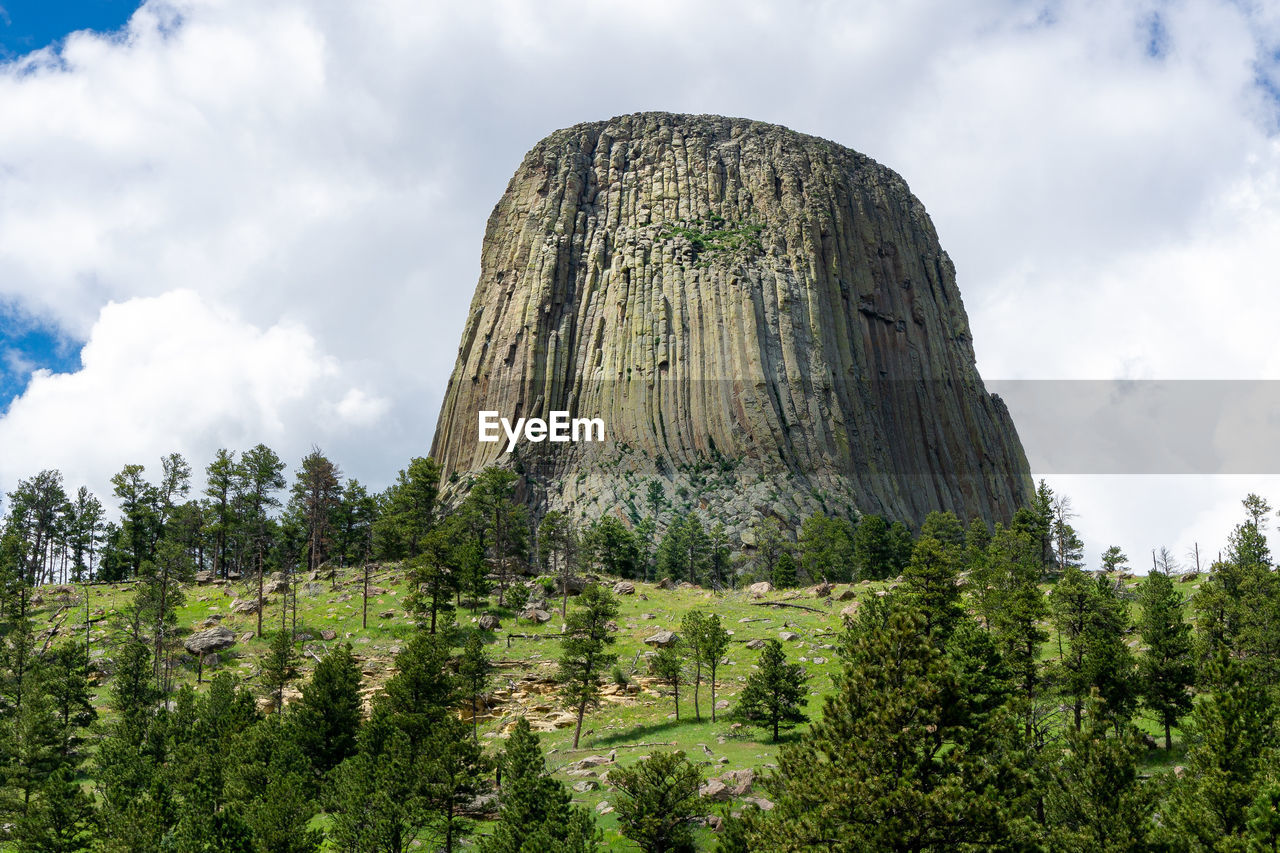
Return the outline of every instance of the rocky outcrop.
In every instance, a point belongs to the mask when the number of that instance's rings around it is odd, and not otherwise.
[[[196,655],[203,655],[227,649],[236,644],[235,636],[231,630],[221,626],[216,626],[192,634],[184,640],[184,648],[190,653]]]
[[[1007,519],[1031,494],[1030,472],[1007,410],[981,383],[954,270],[923,207],[898,175],[855,151],[774,125],[731,118],[645,113],[571,127],[548,136],[528,153],[490,217],[482,249],[481,272],[432,446],[449,490],[465,489],[467,475],[495,463],[522,472],[526,495],[539,511],[556,507],[587,518],[612,513],[634,520],[644,514],[648,484],[655,481],[676,510],[699,508],[740,536],[766,514],[791,524],[817,509],[836,515],[870,512],[918,523],[930,510],[950,509],[962,518]],[[605,442],[575,443],[479,442],[478,413],[487,410],[506,418],[550,418],[554,410],[604,421]]]

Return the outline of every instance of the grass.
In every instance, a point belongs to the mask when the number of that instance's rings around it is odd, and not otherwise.
[[[620,596],[614,649],[622,671],[644,688],[631,700],[609,699],[586,717],[579,750],[572,750],[573,727],[556,728],[540,734],[549,765],[569,786],[591,776],[569,776],[569,765],[581,758],[616,750],[618,764],[626,766],[657,749],[681,749],[708,777],[747,767],[764,774],[774,765],[780,745],[769,742],[767,733],[757,728],[735,727],[723,710],[712,723],[709,685],[704,681],[699,693],[702,720],[695,720],[692,686],[682,686],[678,723],[669,689],[647,678],[644,638],[660,629],[678,630],[682,617],[695,608],[717,613],[732,635],[726,662],[718,671],[717,698],[734,706],[759,653],[745,648],[748,640],[775,638],[784,630],[798,633],[799,639],[782,643],[790,661],[800,663],[808,675],[807,713],[816,719],[840,669],[837,647],[845,602],[816,598],[805,590],[777,591],[757,602],[744,591],[716,593],[696,588],[665,590],[636,581],[634,595]],[[327,579],[298,585],[297,622],[302,653],[300,682],[308,678],[317,657],[338,642],[349,641],[364,668],[366,689],[380,686],[393,673],[394,657],[415,628],[403,608],[407,591],[402,568],[392,564],[372,571],[368,629],[361,628],[361,582],[358,570],[339,571],[336,588]],[[547,597],[552,619],[543,625],[517,622],[512,612],[492,604],[487,610],[501,617],[502,628],[484,634],[488,650],[498,668],[492,689],[514,691],[536,676],[548,691],[521,706],[510,704],[481,719],[479,736],[491,754],[501,749],[503,731],[521,712],[543,721],[564,711],[548,680],[554,676],[562,622],[557,597]],[[178,615],[178,637],[173,650],[175,685],[196,684],[196,661],[181,649],[180,641],[196,624],[220,614],[222,623],[238,636],[237,643],[204,672],[205,682],[216,671],[231,671],[258,693],[257,677],[268,643],[256,634],[256,615],[230,613],[234,599],[256,599],[256,580],[227,585],[187,586]],[[57,627],[57,638],[84,638],[85,591],[92,616],[90,635],[94,659],[109,658],[110,617],[123,608],[132,594],[131,584],[73,587],[70,596],[43,589],[44,602],[32,611],[39,631]],[[1150,749],[1142,759],[1142,772],[1161,773],[1186,760],[1182,735],[1176,728],[1174,750]],[[280,627],[283,597],[268,596],[263,625],[267,633]],[[1140,713],[1134,722],[1163,745],[1163,730],[1152,714]],[[599,789],[575,794],[574,800],[591,809],[615,794]],[[620,840],[613,813],[597,816],[607,842]],[[875,582],[853,585],[858,600],[867,600],[888,584]],[[94,697],[103,724],[110,716],[103,684]],[[472,611],[461,609],[456,618],[463,630],[478,630]],[[1043,660],[1057,656],[1057,638],[1051,635],[1040,652]],[[1185,597],[1198,587],[1199,581],[1178,586]],[[321,630],[336,631],[335,641],[322,641]],[[1136,602],[1130,603],[1132,618],[1141,616]],[[773,606],[769,603],[803,605],[807,609]],[[606,670],[605,685],[614,683]]]

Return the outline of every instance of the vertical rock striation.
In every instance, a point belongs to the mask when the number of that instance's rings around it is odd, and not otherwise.
[[[644,514],[648,484],[656,480],[675,509],[697,507],[738,533],[770,513],[790,523],[819,508],[829,513],[873,512],[916,523],[931,510],[948,509],[967,519],[1005,520],[1029,497],[1032,486],[1027,462],[1006,408],[981,382],[954,270],[923,207],[898,175],[855,151],[781,127],[732,118],[645,113],[575,126],[549,135],[529,152],[488,220],[480,275],[431,450],[454,484],[489,464],[507,464],[522,472],[533,504],[591,517],[611,512],[635,519]],[[480,443],[477,434],[479,410],[496,410],[506,417],[546,417],[555,409],[605,421],[605,443],[522,444],[508,455],[505,442]]]

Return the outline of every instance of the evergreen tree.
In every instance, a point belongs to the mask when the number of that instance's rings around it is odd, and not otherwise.
[[[671,853],[694,850],[692,823],[704,812],[698,795],[701,778],[699,770],[687,761],[682,751],[657,753],[628,768],[616,768],[610,772],[610,783],[620,792],[616,807],[620,829],[623,834],[647,853]]]
[[[1044,798],[1050,850],[1111,851],[1148,850],[1155,799],[1138,778],[1137,757],[1142,747],[1131,732],[1108,736],[1104,712],[1091,712],[1088,727],[1067,730],[1064,748],[1054,752],[1048,767],[1049,781]]]
[[[91,798],[82,791],[69,767],[63,766],[56,770],[45,780],[38,793],[16,826],[15,836],[19,853],[89,853],[94,849],[97,827],[97,815]]]
[[[234,516],[233,511],[233,491],[235,486],[237,467],[234,454],[226,449],[219,449],[206,469],[206,486],[204,494],[209,498],[213,517],[211,533],[214,539],[214,572],[224,578],[228,576],[228,543],[232,534]]]
[[[922,525],[919,538],[932,538],[943,545],[963,548],[966,543],[966,530],[956,516],[948,511],[944,512],[934,511],[929,513]]]
[[[578,748],[584,715],[588,709],[598,705],[601,674],[616,662],[617,656],[606,651],[615,641],[609,625],[618,615],[618,604],[609,592],[595,583],[587,586],[565,621],[566,634],[561,644],[562,652],[559,664],[559,677],[562,694],[567,702],[576,709],[577,719],[574,738],[574,749]]]
[[[381,744],[392,728],[405,732],[409,740],[410,757],[416,762],[423,754],[431,734],[443,718],[453,713],[461,698],[459,679],[454,671],[453,646],[454,627],[450,624],[434,635],[421,630],[416,631],[396,658],[396,673],[387,683],[383,692],[375,700],[373,718],[366,725],[362,736],[365,742],[364,751],[376,753],[382,750]]]
[[[962,613],[960,588],[956,584],[962,557],[961,544],[954,539],[964,536],[957,521],[954,536],[946,531],[941,531],[950,541],[942,541],[929,534],[923,534],[914,547],[911,559],[903,572],[904,592],[925,616],[927,630],[944,640]]]
[[[463,512],[475,514],[482,534],[483,548],[498,579],[499,593],[499,607],[504,605],[506,591],[511,584],[519,565],[526,561],[528,556],[529,524],[527,509],[515,501],[515,492],[518,475],[509,470],[492,467],[481,472],[468,495]]]
[[[711,560],[711,542],[697,513],[691,512],[672,523],[659,546],[657,556],[659,573],[674,580],[686,580],[697,585],[704,576]]]
[[[749,850],[811,849],[941,851],[980,849],[1016,849],[1013,842],[1026,819],[1026,775],[1017,762],[1020,749],[1016,726],[1003,709],[1007,691],[998,655],[971,621],[958,625],[951,641],[960,652],[950,656],[927,630],[924,617],[902,600],[869,601],[843,640],[844,667],[833,695],[804,738],[782,749],[775,778],[770,781],[777,807],[733,831]]]
[[[1163,573],[1153,572],[1142,583],[1139,593],[1142,615],[1140,629],[1143,642],[1147,649],[1139,661],[1139,690],[1144,704],[1156,713],[1164,729],[1166,750],[1172,747],[1171,728],[1192,709],[1191,687],[1195,679],[1191,626],[1184,621],[1182,599],[1170,578]]]
[[[1248,667],[1221,654],[1210,665],[1209,682],[1218,686],[1195,705],[1188,727],[1188,741],[1191,745],[1185,774],[1175,781],[1161,812],[1161,840],[1178,849],[1207,850],[1245,849],[1244,839],[1249,830],[1250,813],[1258,796],[1259,784],[1275,765],[1277,741],[1277,709],[1266,687],[1250,677]]]
[[[452,853],[456,840],[470,833],[472,822],[460,814],[460,810],[478,796],[489,791],[483,777],[489,765],[476,741],[466,738],[465,723],[449,713],[433,730],[425,758],[420,764],[419,774],[424,806],[434,817],[435,836],[446,853]]]
[[[138,575],[143,562],[152,560],[154,544],[158,538],[161,521],[158,505],[159,495],[155,487],[143,478],[144,466],[137,464],[129,464],[111,478],[113,494],[119,501],[122,515],[121,527],[123,543],[126,549],[129,575]]]
[[[479,702],[483,697],[494,668],[493,663],[485,652],[482,634],[477,630],[469,634],[460,659],[458,669],[460,678],[471,706],[473,740],[478,741],[478,724]]]
[[[855,526],[846,519],[829,517],[820,513],[815,513],[804,520],[798,539],[799,563],[805,575],[812,581],[847,582],[853,580]]]
[[[716,722],[716,678],[718,669],[727,649],[730,638],[729,632],[724,628],[718,614],[713,613],[704,617],[698,627],[698,648],[703,664],[707,670],[711,689],[712,721]]]
[[[333,545],[336,515],[342,500],[342,474],[338,466],[326,457],[319,448],[315,446],[303,459],[295,477],[291,492],[290,512],[302,522],[305,532],[306,570],[315,572],[328,557]]]
[[[693,677],[695,718],[700,721],[700,690],[703,668],[706,663],[706,653],[703,647],[706,630],[706,614],[696,609],[687,612],[682,619],[680,640],[687,651],[688,658],[693,667]]]
[[[623,578],[637,578],[639,568],[640,550],[635,534],[615,517],[606,515],[591,524],[583,538],[582,548],[585,559],[605,574]]]
[[[545,515],[538,527],[538,539],[539,559],[543,566],[557,581],[560,588],[562,600],[562,619],[567,612],[567,604],[570,586],[576,575],[579,539],[576,529],[570,518],[560,511],[551,511]]]
[[[1129,568],[1128,563],[1128,558],[1119,546],[1113,545],[1107,548],[1103,553],[1101,557],[1102,571],[1106,573],[1112,573],[1125,571]]]
[[[759,657],[758,669],[749,676],[745,687],[740,695],[737,713],[744,719],[771,731],[773,741],[777,742],[781,727],[790,727],[806,720],[803,708],[805,683],[807,678],[799,664],[788,664],[779,640],[769,639]]]
[[[387,507],[377,521],[379,537],[384,541],[402,543],[404,548],[395,548],[387,557],[415,557],[422,552],[423,540],[439,521],[438,492],[442,470],[432,458],[415,457],[407,467],[398,473],[396,482],[387,492]]]
[[[458,590],[459,581],[456,559],[457,553],[456,542],[451,539],[449,529],[438,528],[426,534],[421,541],[421,553],[409,562],[407,575],[410,583],[410,591],[407,601],[408,608],[416,617],[420,625],[435,634],[439,613],[453,611],[452,598]]]
[[[1047,607],[1038,583],[1043,571],[1041,544],[1031,532],[1018,526],[1007,530],[998,524],[989,546],[985,577],[979,580],[980,585],[991,588],[983,599],[980,611],[991,627],[1021,695],[1026,733],[1029,739],[1034,725],[1034,707],[1044,685],[1039,663],[1039,651],[1047,636],[1039,621],[1047,614]]]
[[[770,580],[774,587],[781,589],[788,589],[796,586],[798,582],[796,563],[791,551],[783,549],[779,552],[774,563],[773,572]]]
[[[853,549],[856,579],[878,580],[896,576],[898,557],[894,534],[890,525],[883,517],[872,514],[862,515],[854,534]]]
[[[282,714],[284,705],[284,689],[297,675],[297,655],[291,634],[287,631],[283,630],[271,634],[268,654],[262,665],[262,678],[264,686],[273,699],[277,714]]]
[[[61,754],[64,759],[70,759],[83,741],[78,732],[87,727],[98,717],[93,705],[89,677],[88,653],[85,646],[73,641],[55,647],[47,657],[43,673],[44,687],[50,698],[61,732]]]
[[[294,712],[295,736],[317,775],[324,775],[356,752],[357,736],[362,717],[361,693],[362,670],[354,658],[350,644],[345,643],[333,649],[317,664],[313,677],[301,689],[302,697]]]
[[[1069,497],[1062,495],[1053,498],[1051,530],[1057,573],[1063,572],[1069,567],[1078,567],[1083,565],[1083,545],[1070,521],[1075,515]]]
[[[572,806],[570,795],[563,784],[553,778],[547,770],[537,735],[532,732],[526,718],[519,717],[500,759],[503,783],[500,793],[500,810],[493,834],[480,842],[479,849],[484,853],[585,853],[598,849],[599,834],[588,811]]]
[[[653,671],[660,683],[664,683],[672,688],[674,701],[675,719],[679,721],[679,687],[685,680],[682,642],[678,638],[667,645],[659,649],[652,663]]]
[[[418,840],[434,818],[421,790],[418,765],[414,758],[409,738],[405,732],[394,728],[389,730],[382,749],[377,753],[362,751],[342,763],[336,770],[332,795],[335,807],[329,838],[330,848],[341,853],[404,853]]]
[[[277,716],[260,721],[227,738],[232,745],[225,772],[227,799],[238,807],[245,823],[253,831],[257,853],[311,853],[318,849],[323,839],[323,833],[308,827],[318,810],[312,796],[314,785],[313,764],[298,741],[301,719],[283,721]]]
[[[33,668],[28,671],[22,682],[18,706],[12,710],[0,731],[0,813],[21,819],[26,817],[33,798],[54,772],[65,764],[61,754],[63,738],[53,704],[45,690],[40,671]]]
[[[753,529],[755,540],[754,552],[751,559],[753,573],[758,579],[773,581],[777,576],[778,563],[784,553],[790,554],[790,546],[783,534],[778,520],[773,517],[768,517],[756,523]],[[794,571],[794,561],[792,561],[792,574]]]

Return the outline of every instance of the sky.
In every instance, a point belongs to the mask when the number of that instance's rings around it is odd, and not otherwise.
[[[175,0],[0,3],[0,491],[48,466],[106,497],[109,477],[128,461],[157,467],[162,453],[180,451],[201,468],[217,448],[268,443],[293,465],[315,444],[368,486],[385,486],[410,457],[427,453],[478,269],[484,222],[526,150],[555,128],[641,110],[727,114],[775,122],[855,148],[900,173],[927,208],[955,267],[986,380],[1280,380],[1275,247],[1280,245],[1280,6],[1259,2],[944,0],[593,3],[507,0],[453,4],[397,0]],[[1035,471],[1072,500],[1091,561],[1109,544],[1120,544],[1139,567],[1152,548],[1220,550],[1249,490],[1280,500],[1277,471],[1250,474],[1248,447],[1235,442],[1234,474],[1099,473],[1096,465]],[[1275,435],[1270,408],[1249,409],[1254,438]],[[1008,392],[1015,422],[1030,403]],[[1042,447],[1050,431],[1023,438]]]

